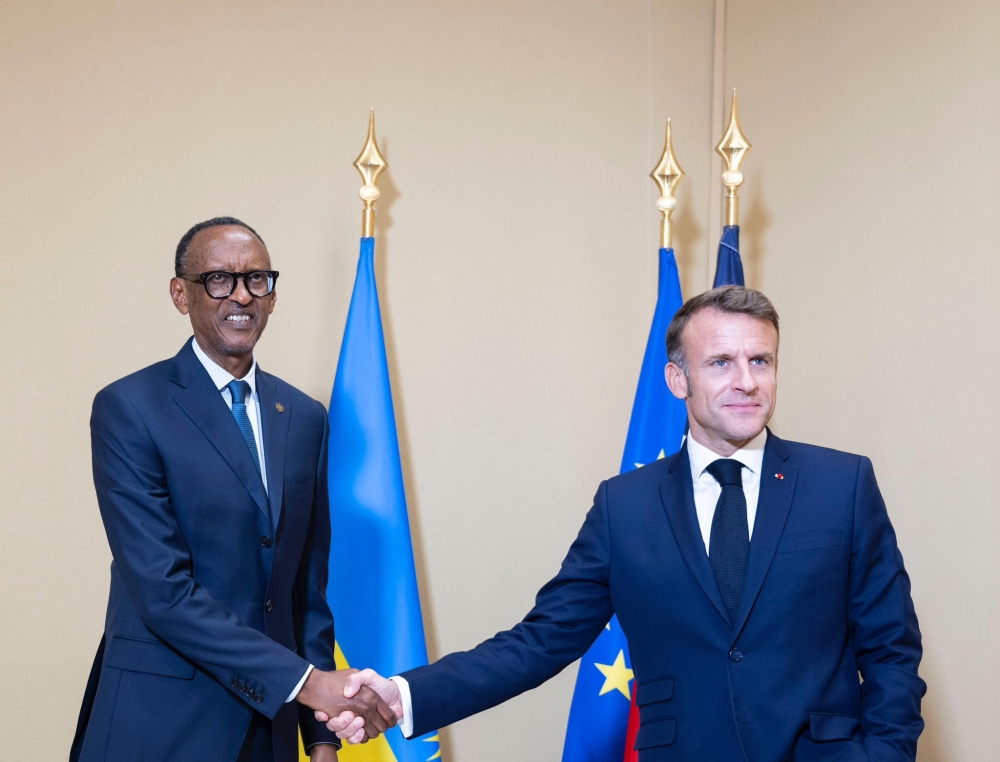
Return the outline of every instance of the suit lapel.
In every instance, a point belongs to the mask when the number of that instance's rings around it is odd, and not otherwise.
[[[682,446],[681,450],[671,458],[667,476],[660,484],[661,498],[682,555],[694,576],[727,625],[732,626],[713,573],[699,525],[694,500],[690,465],[686,446]]]
[[[269,516],[267,497],[250,452],[232,413],[192,350],[189,342],[176,357],[171,380],[184,387],[173,399],[204,434],[242,482],[258,507],[265,515]]]
[[[277,389],[273,376],[262,372],[258,364],[257,375],[257,384],[263,432],[263,438],[269,497],[273,527],[278,528],[283,502],[283,491],[286,449],[292,409],[290,400],[278,400]]]
[[[751,543],[743,594],[734,629],[734,641],[745,624],[762,586],[784,528],[791,504],[797,477],[797,468],[787,462],[789,457],[787,450],[782,441],[769,431],[760,477],[758,504]]]

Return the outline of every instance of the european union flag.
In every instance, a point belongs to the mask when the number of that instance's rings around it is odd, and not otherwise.
[[[614,616],[611,621],[582,658],[570,711],[562,760],[566,762],[622,762],[630,709],[632,672],[626,637]],[[621,473],[632,470],[677,451],[681,444],[686,424],[686,409],[684,401],[673,398],[664,381],[664,368],[667,362],[665,341],[668,324],[682,304],[678,271],[673,249],[660,248],[658,298],[641,369],[621,466]]]
[[[718,249],[717,268],[713,285],[713,289],[725,285],[745,285],[743,269],[739,249],[739,226],[725,226],[723,232]]]
[[[328,598],[334,615],[338,649],[338,666],[370,667],[385,677],[428,663],[411,540],[374,267],[374,238],[362,238],[357,273],[329,408],[329,492],[332,530],[335,544],[331,551]],[[391,731],[375,741],[344,752],[353,759],[386,762],[423,762],[441,757],[436,732],[413,742],[406,742],[398,731]]]

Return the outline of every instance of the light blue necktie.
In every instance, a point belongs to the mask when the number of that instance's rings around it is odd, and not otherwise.
[[[261,476],[261,470],[257,445],[252,426],[246,409],[245,400],[246,395],[249,390],[249,382],[234,379],[227,386],[232,396],[232,412],[245,441],[249,449],[259,476]]]

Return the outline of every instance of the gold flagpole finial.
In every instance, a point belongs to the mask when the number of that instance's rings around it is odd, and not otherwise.
[[[734,226],[739,224],[739,208],[738,187],[744,182],[744,177],[739,168],[744,156],[752,147],[743,134],[739,121],[736,90],[734,89],[732,99],[730,119],[728,128],[721,141],[715,150],[721,155],[727,167],[722,176],[722,181],[727,190],[725,217],[725,226]]]
[[[664,150],[659,162],[650,175],[657,184],[661,194],[657,201],[657,207],[662,214],[660,248],[672,248],[672,222],[671,217],[677,203],[674,193],[676,187],[685,174],[676,159],[673,149],[671,120],[667,119],[666,136]]]
[[[358,194],[364,203],[362,231],[362,237],[374,237],[374,203],[379,198],[380,192],[376,185],[378,178],[388,165],[378,148],[375,135],[374,116],[374,108],[370,113],[367,138],[364,148],[354,163],[364,182]]]

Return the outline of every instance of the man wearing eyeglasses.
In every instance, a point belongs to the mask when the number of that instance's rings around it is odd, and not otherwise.
[[[293,762],[298,759],[297,726],[314,761],[336,760],[338,740],[311,712],[362,711],[376,734],[396,724],[394,713],[370,690],[355,705],[343,696],[348,670],[335,671],[333,619],[325,597],[331,536],[326,482],[328,423],[322,405],[257,366],[253,351],[275,306],[277,275],[261,236],[240,220],[223,216],[193,226],[178,243],[170,295],[178,311],[189,317],[194,334],[177,355],[110,384],[96,396],[91,421],[95,487],[113,558],[105,631],[85,694],[70,760],[110,762],[235,759],[239,762]]]

